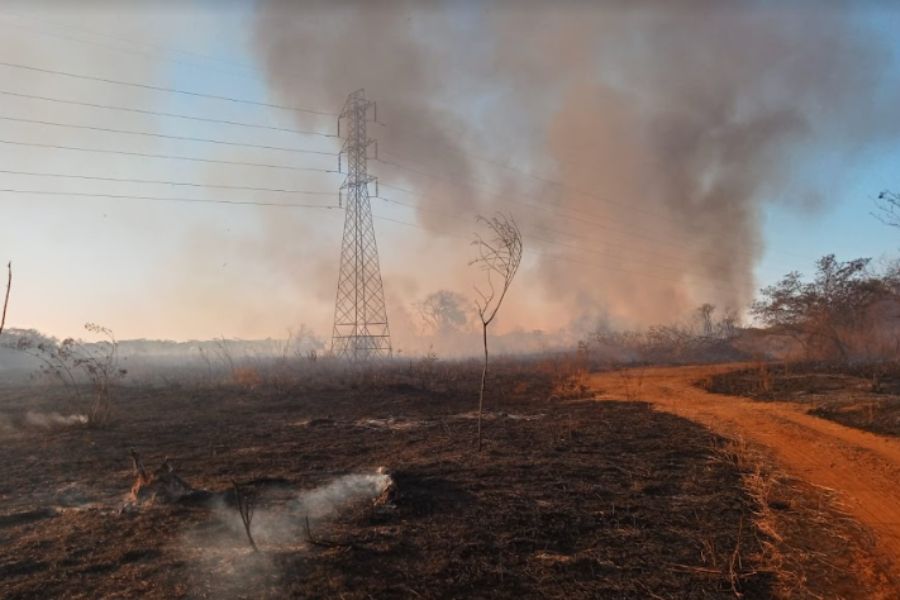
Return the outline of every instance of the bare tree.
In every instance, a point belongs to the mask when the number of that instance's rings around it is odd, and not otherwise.
[[[478,221],[486,225],[491,235],[486,239],[478,234],[472,244],[477,248],[477,257],[469,263],[477,266],[487,274],[487,283],[488,289],[484,291],[476,286],[475,290],[479,297],[475,302],[478,315],[481,321],[483,334],[484,362],[479,395],[477,434],[478,451],[482,446],[482,423],[484,392],[489,359],[487,337],[488,327],[495,318],[519,267],[523,249],[522,236],[514,220],[503,215],[498,215],[490,219],[478,216]],[[495,283],[495,279],[501,280]]]
[[[8,277],[6,290],[2,313],[2,316],[0,316],[0,334],[2,334],[5,324],[6,317],[11,287],[12,274],[11,265],[11,261],[8,264]]]

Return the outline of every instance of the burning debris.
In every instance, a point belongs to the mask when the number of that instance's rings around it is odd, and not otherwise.
[[[128,497],[129,503],[133,505],[150,504],[169,504],[178,502],[187,498],[208,497],[210,493],[200,490],[196,490],[176,474],[173,467],[166,457],[159,468],[152,472],[147,471],[138,453],[133,448],[130,452],[136,480],[132,487]]]

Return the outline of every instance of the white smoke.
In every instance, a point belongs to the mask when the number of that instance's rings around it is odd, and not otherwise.
[[[392,482],[391,476],[380,469],[373,473],[348,474],[316,488],[288,494],[286,502],[278,503],[285,490],[274,490],[257,498],[257,505],[252,519],[251,532],[260,552],[252,552],[241,519],[237,511],[220,500],[214,504],[211,519],[185,534],[180,543],[179,552],[196,565],[193,585],[215,593],[216,597],[252,597],[279,576],[279,569],[272,558],[275,554],[289,552],[303,552],[307,550],[307,521],[315,537],[319,535],[324,525],[342,512],[365,502],[372,502],[388,489]]]
[[[75,425],[86,424],[88,420],[86,415],[80,414],[63,415],[57,412],[42,413],[35,411],[28,411],[25,416],[25,424],[32,426],[47,429],[58,427],[63,427]]]
[[[308,516],[310,520],[319,520],[332,517],[349,507],[357,503],[368,499],[373,500],[383,493],[391,484],[391,477],[383,472],[377,472],[373,474],[352,474],[341,477],[328,484],[300,494],[292,510],[297,514]]]

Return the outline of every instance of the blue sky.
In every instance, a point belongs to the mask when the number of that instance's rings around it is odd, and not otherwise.
[[[811,148],[805,158],[805,177],[811,180],[821,180],[829,183],[821,209],[812,214],[776,205],[767,207],[764,219],[765,253],[756,270],[760,283],[765,284],[792,269],[808,274],[814,270],[810,260],[827,253],[834,253],[840,258],[870,257],[874,259],[896,257],[900,244],[900,229],[885,226],[871,215],[876,211],[874,202],[881,190],[900,189],[900,142],[893,140],[852,157],[830,157],[827,149]],[[878,32],[893,54],[890,60],[894,64],[889,76],[882,82],[885,89],[897,88],[900,84],[900,38],[895,33],[900,30],[900,11],[886,3],[863,3],[855,16],[863,27]]]

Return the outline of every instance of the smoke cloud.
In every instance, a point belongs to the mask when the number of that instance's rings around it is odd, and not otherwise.
[[[847,159],[862,146],[897,134],[898,116],[879,86],[889,61],[878,36],[865,34],[838,4],[777,7],[770,3],[688,2],[589,3],[569,2],[420,3],[407,0],[368,2],[290,2],[271,0],[260,5],[254,42],[274,95],[284,103],[338,107],[349,92],[362,87],[378,104],[379,161],[372,165],[382,179],[381,195],[416,204],[419,225],[444,236],[470,234],[476,213],[503,211],[515,216],[525,234],[526,262],[501,318],[505,329],[554,329],[602,316],[624,325],[642,325],[680,318],[703,301],[738,310],[748,305],[756,286],[752,271],[762,252],[761,219],[766,203],[778,203],[809,211],[826,202],[827,178],[813,179],[803,151],[817,145]],[[402,268],[415,271],[421,297],[444,287],[467,293],[471,288],[465,241],[458,242],[457,262],[437,270],[413,260]],[[403,277],[398,266],[384,266],[387,287]]]

